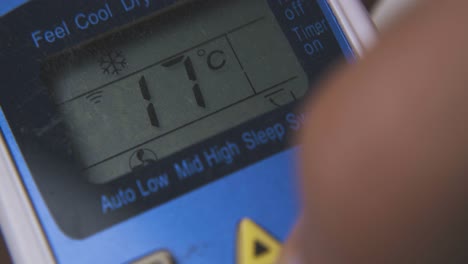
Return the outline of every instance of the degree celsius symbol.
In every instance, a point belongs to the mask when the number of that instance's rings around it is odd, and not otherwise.
[[[222,50],[214,50],[209,53],[206,57],[206,61],[208,66],[211,70],[219,70],[223,68],[226,64],[226,56],[224,51]],[[201,49],[197,51],[197,55],[200,57],[204,57],[206,54],[206,50],[202,49]]]

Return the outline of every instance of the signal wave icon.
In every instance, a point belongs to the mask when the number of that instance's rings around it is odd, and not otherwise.
[[[92,93],[86,96],[86,99],[92,103],[97,104],[101,103],[102,101],[103,96],[103,92],[101,91],[95,91],[97,92],[92,92]]]

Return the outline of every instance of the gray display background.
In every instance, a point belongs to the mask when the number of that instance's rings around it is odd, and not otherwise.
[[[60,111],[68,127],[74,151],[80,159],[89,179],[96,183],[104,183],[128,173],[140,160],[135,158],[138,151],[145,151],[144,159],[152,159],[153,154],[160,159],[292,101],[304,95],[308,87],[308,80],[289,45],[266,1],[227,0],[202,10],[187,15],[169,25],[149,24],[145,34],[133,39],[116,39],[110,43],[98,43],[83,56],[75,58],[53,75],[51,86]],[[197,77],[197,81],[189,80],[183,63],[168,67],[162,66],[166,61],[179,56],[190,57]],[[117,58],[123,64],[117,64],[119,71],[106,73],[102,63],[108,51],[122,53]],[[191,88],[198,83],[206,103],[205,107],[198,106]],[[158,114],[159,127],[152,126],[147,114],[147,107],[151,103]],[[139,82],[144,75],[152,99],[145,100],[141,93]],[[226,62],[221,69],[210,69],[207,60],[212,51],[223,51],[212,56],[214,63]]]

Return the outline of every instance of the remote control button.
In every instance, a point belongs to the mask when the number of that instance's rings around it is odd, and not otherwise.
[[[237,264],[273,264],[278,260],[281,249],[281,243],[265,230],[251,220],[249,219],[243,219],[240,224],[238,231],[237,246]]]
[[[171,254],[167,251],[160,251],[155,253],[148,256],[144,257],[136,261],[132,263],[134,264],[175,264],[175,262]]]

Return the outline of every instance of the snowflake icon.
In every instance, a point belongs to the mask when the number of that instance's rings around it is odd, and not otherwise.
[[[101,52],[100,59],[99,57],[99,62],[100,66],[103,71],[103,73],[108,74],[117,75],[127,67],[127,62],[125,56],[124,56],[122,51],[116,50],[106,50],[108,51]]]

